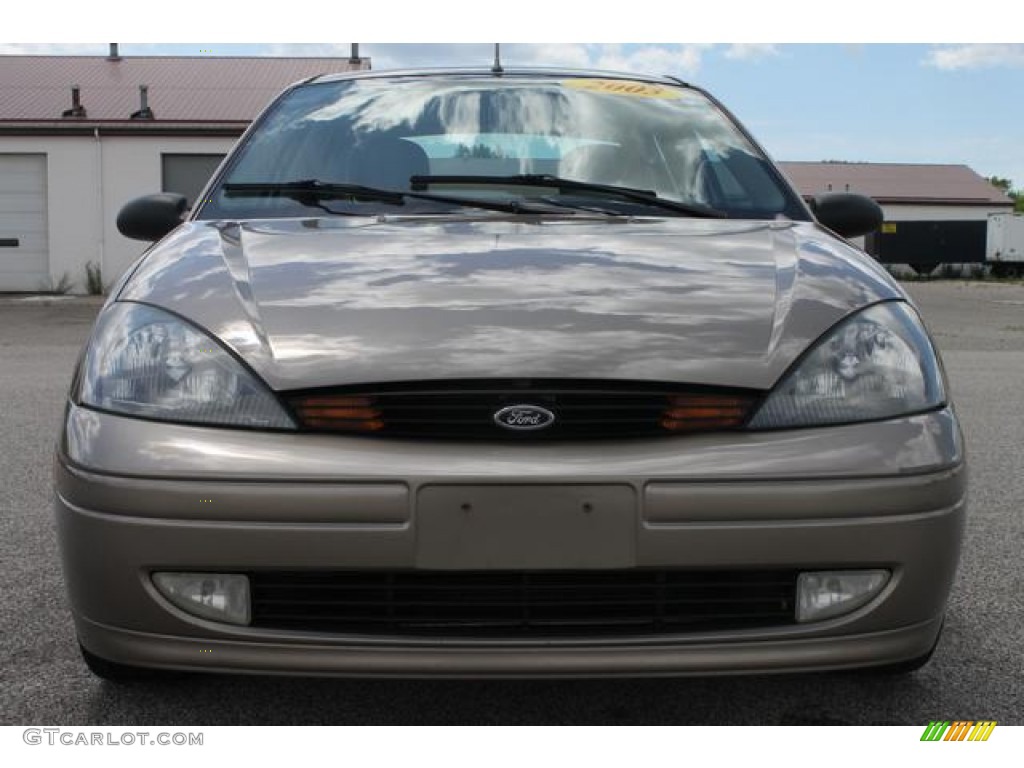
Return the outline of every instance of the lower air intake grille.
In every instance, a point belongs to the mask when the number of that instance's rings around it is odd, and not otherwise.
[[[378,571],[258,572],[252,574],[252,626],[260,628],[415,637],[584,637],[707,631],[793,624],[796,571],[698,571],[636,569],[617,571],[468,572],[426,571]]]

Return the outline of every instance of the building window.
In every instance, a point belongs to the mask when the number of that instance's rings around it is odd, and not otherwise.
[[[188,200],[188,204],[191,208],[197,197],[223,159],[224,154],[162,154],[162,191],[183,194]]]

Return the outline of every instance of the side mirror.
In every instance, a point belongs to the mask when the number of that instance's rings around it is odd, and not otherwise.
[[[843,237],[850,238],[868,234],[879,229],[884,219],[883,211],[875,201],[865,196],[851,193],[832,193],[818,196],[811,201],[811,208],[819,222]]]
[[[129,238],[146,241],[157,241],[181,224],[187,207],[187,198],[177,193],[160,193],[137,198],[124,205],[117,216],[116,225],[121,234]]]

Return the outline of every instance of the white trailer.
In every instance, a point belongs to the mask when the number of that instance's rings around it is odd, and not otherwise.
[[[986,262],[990,264],[993,274],[997,276],[1024,276],[1024,214],[1016,213],[997,213],[989,215],[986,245]]]

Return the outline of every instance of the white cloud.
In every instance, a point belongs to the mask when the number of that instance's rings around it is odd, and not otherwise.
[[[592,66],[591,56],[588,50],[589,46],[582,44],[549,44],[510,44],[502,46],[502,58],[505,63],[524,66],[544,66],[578,68],[587,68]]]
[[[699,71],[704,53],[712,47],[703,43],[691,45],[646,45],[630,50],[618,45],[601,46],[602,50],[594,64],[595,68],[617,70],[657,75],[694,75]]]
[[[780,52],[777,44],[767,44],[757,43],[755,44],[737,44],[729,45],[724,54],[726,58],[737,60],[753,60],[777,56]]]
[[[86,43],[0,43],[0,55],[69,55],[73,54],[105,56],[108,51],[108,44]]]
[[[501,44],[501,60],[506,65],[586,68],[616,70],[658,75],[663,74],[692,75],[700,69],[703,54],[713,46],[675,44],[657,45],[586,44]],[[489,65],[493,59],[493,44],[448,44],[389,45],[368,44],[361,46],[361,54],[371,56],[374,70],[424,66],[456,66]],[[278,52],[290,51],[300,46],[275,46]],[[307,46],[301,46],[305,55],[309,55]],[[325,50],[323,55],[337,55]]]
[[[973,45],[947,45],[934,47],[928,54],[925,63],[943,70],[970,69],[997,67],[1024,67],[1024,44],[975,44]]]
[[[266,45],[266,55],[271,56],[324,57],[348,57],[351,49],[351,44],[330,43],[313,44],[272,43]],[[365,55],[363,51],[359,51],[361,55]]]
[[[538,44],[510,43],[501,45],[501,60],[505,65],[582,68],[631,72],[641,74],[692,77],[700,71],[706,55],[717,46],[706,44]],[[488,66],[493,60],[493,43],[453,43],[382,44],[364,43],[360,47],[360,54],[371,58],[374,70],[455,66]],[[270,56],[315,56],[348,58],[350,51],[350,43],[270,43],[258,46],[259,54]],[[0,44],[0,54],[88,54],[101,56],[107,53],[107,44],[64,43],[40,44]],[[775,44],[742,44],[716,47],[724,56],[737,60],[751,60],[778,55]],[[131,44],[122,46],[122,53],[151,54],[172,53],[159,44]],[[227,53],[236,53],[231,46],[222,46]]]

